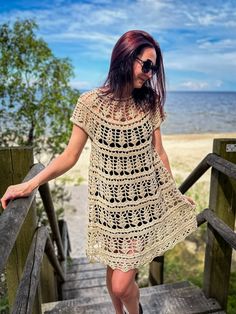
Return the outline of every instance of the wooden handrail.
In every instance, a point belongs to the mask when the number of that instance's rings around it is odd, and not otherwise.
[[[45,248],[46,243],[48,236],[48,232],[46,227],[41,227],[36,230],[25,265],[23,275],[21,279],[20,283],[18,287],[16,296],[12,311],[12,314],[28,314],[32,313],[36,291],[37,289],[40,276],[40,270]]]
[[[198,226],[206,222],[208,222],[212,227],[232,248],[236,250],[236,233],[226,224],[219,218],[216,215],[211,209],[207,208],[200,212],[197,216],[197,222]]]
[[[179,189],[181,193],[185,193],[210,167],[212,167],[223,173],[229,177],[236,179],[236,164],[233,163],[228,161],[214,153],[209,153],[197,166],[191,173],[184,181],[180,186]]]
[[[236,233],[226,224],[219,218],[217,217],[213,211],[209,209],[205,209],[203,212],[203,214],[207,222],[212,226],[214,230],[216,230],[219,235],[234,249],[236,250]]]
[[[0,247],[0,273],[3,271],[16,240],[22,225],[27,215],[29,209],[37,192],[36,188],[29,197],[21,198],[10,201],[7,207],[1,215],[0,224],[0,240],[1,238]],[[43,165],[37,164],[32,167],[27,175],[23,181],[24,182],[29,180],[37,174],[43,169]]]
[[[61,280],[61,281],[65,282],[65,278],[59,263],[58,264],[57,258],[54,252],[52,244],[46,227],[42,226],[36,230],[24,268],[24,272],[17,291],[15,302],[13,307],[12,314],[28,314],[32,313],[36,291],[39,282],[40,276],[41,265],[43,257],[45,250],[52,265],[57,272]]]
[[[203,291],[207,297],[215,297],[224,309],[227,310],[227,300],[229,288],[229,283],[231,263],[232,249],[236,249],[236,235],[234,231],[236,188],[236,177],[235,150],[227,150],[227,145],[232,145],[234,148],[236,144],[236,139],[214,139],[213,144],[213,153],[208,154],[199,164],[179,187],[179,190],[184,193],[212,166],[209,205],[209,209],[206,209],[197,216],[197,220],[198,226],[207,221],[208,222],[206,248],[205,249],[205,257],[203,283]]]
[[[4,268],[22,225],[27,215],[29,209],[37,192],[36,188],[28,197],[15,199],[9,202],[8,206],[5,210],[1,215],[0,224],[0,237],[1,241],[0,250],[0,272],[2,272]],[[48,183],[47,183],[39,187],[40,194],[48,217],[53,236],[57,245],[60,260],[65,260],[65,256],[61,238],[56,217],[54,208]],[[41,171],[45,168],[42,164],[35,164],[31,169],[23,181],[25,182],[31,179]]]
[[[45,210],[47,214],[52,232],[53,234],[53,238],[54,238],[57,245],[59,257],[60,260],[63,261],[65,260],[65,255],[62,243],[61,235],[60,234],[57,220],[51,195],[48,183],[46,183],[39,187],[39,191],[44,205]]]
[[[213,154],[211,153],[207,155],[197,166],[184,181],[180,186],[179,189],[183,194],[204,174],[210,167],[207,160],[208,160],[210,154],[211,155]]]
[[[204,210],[198,214],[197,217],[197,225],[198,227],[204,223],[206,222],[206,218],[204,216]]]
[[[65,275],[63,271],[62,266],[59,261],[64,261],[70,246],[68,232],[65,224],[63,231],[63,241],[65,245],[64,249],[54,209],[48,184],[46,184],[40,187],[40,192],[48,218],[52,232],[52,240],[56,243],[58,257],[55,253],[54,242],[52,242],[46,227],[37,228],[36,211],[35,206],[33,203],[38,189],[36,189],[27,197],[15,199],[9,202],[7,207],[0,216],[0,273],[7,267],[7,278],[10,284],[10,307],[14,306],[12,313],[30,313],[39,308],[40,298],[36,292],[39,282],[39,276],[42,264],[43,256],[45,252],[48,258],[44,260],[43,276],[47,275],[48,270],[50,275],[49,285],[53,290],[48,291],[50,300],[56,300],[60,291],[60,283],[65,282]],[[32,149],[11,149],[3,154],[4,158],[8,161],[10,156],[11,163],[7,163],[6,182],[1,188],[2,193],[9,184],[16,184],[20,182],[26,182],[35,176],[45,168],[42,164],[38,164],[31,166],[33,162],[33,158]],[[22,171],[13,165],[12,157],[16,163],[19,154],[21,159],[28,161]],[[18,265],[17,260],[10,257],[15,255],[23,262]],[[53,280],[54,272],[57,276],[57,289],[55,289],[55,281]],[[25,245],[26,250],[17,250],[18,245]],[[44,300],[49,300],[47,294],[43,295]],[[23,275],[22,273],[22,265],[25,265]],[[27,238],[27,230],[31,229]],[[9,173],[15,176],[9,178]],[[47,292],[48,287],[45,286]],[[52,266],[49,266],[49,261]],[[18,172],[20,174],[18,179]],[[19,284],[19,277],[21,280]]]
[[[236,164],[232,163],[233,162],[228,161],[221,157],[216,154],[212,153],[208,155],[207,156],[207,163],[214,168],[227,176],[236,180]]]
[[[236,139],[214,139],[213,144],[213,153],[209,153],[197,166],[184,181],[179,188],[181,193],[187,192],[208,169],[212,166],[209,207],[197,215],[197,225],[199,226],[208,221],[207,238],[205,255],[203,290],[207,297],[216,297],[224,309],[226,309],[227,300],[227,296],[229,285],[230,268],[232,249],[236,249],[236,234],[234,231],[235,209],[236,177],[235,151],[227,150],[227,145],[229,144],[235,147],[236,143]],[[163,265],[157,265],[153,271],[150,265],[150,270],[154,273],[151,277],[160,278]],[[154,284],[159,284],[156,279]]]

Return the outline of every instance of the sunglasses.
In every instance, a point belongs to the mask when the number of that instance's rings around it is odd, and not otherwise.
[[[148,72],[152,71],[152,75],[156,74],[158,70],[158,66],[154,65],[153,64],[151,60],[149,59],[148,59],[145,61],[141,60],[140,58],[136,57],[137,60],[140,61],[141,65],[142,63],[142,72],[145,73],[150,73]]]

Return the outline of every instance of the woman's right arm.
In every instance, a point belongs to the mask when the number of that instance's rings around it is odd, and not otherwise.
[[[68,144],[65,150],[57,157],[43,170],[40,173],[30,180],[26,182],[20,184],[9,186],[1,199],[2,207],[5,209],[9,200],[14,199],[20,197],[24,197],[29,195],[34,189],[47,182],[61,175],[74,166],[78,159],[83,149],[88,137],[87,133],[83,129],[78,126],[74,124],[71,136]]]

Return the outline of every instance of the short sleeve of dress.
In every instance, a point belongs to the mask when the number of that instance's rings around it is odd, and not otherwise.
[[[90,122],[92,117],[91,116],[91,112],[88,107],[88,104],[86,103],[86,99],[84,99],[83,95],[81,95],[78,100],[71,117],[70,120],[72,122],[80,127],[89,135],[90,135]]]
[[[158,128],[159,128],[162,123],[166,118],[166,112],[161,113],[161,110],[159,106],[158,105],[155,112],[151,114],[151,119],[153,127],[153,130],[157,129]]]

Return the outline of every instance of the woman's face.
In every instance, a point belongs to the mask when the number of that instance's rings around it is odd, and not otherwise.
[[[135,60],[133,66],[133,88],[141,88],[145,81],[151,78],[153,74],[151,69],[148,73],[143,73],[142,70],[143,62],[141,61],[145,61],[150,60],[154,66],[156,63],[156,52],[154,48],[152,48],[146,47],[148,48],[144,48],[138,56],[138,59]]]

